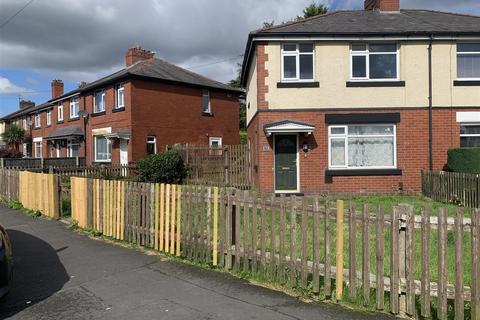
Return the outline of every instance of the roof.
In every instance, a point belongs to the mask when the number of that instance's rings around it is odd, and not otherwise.
[[[22,109],[20,109],[1,118],[1,120],[10,120],[16,118],[21,117],[32,112],[39,111],[44,108],[50,106],[50,104],[49,103],[45,103],[37,106],[34,106],[26,107]]]
[[[297,21],[289,22],[279,25],[254,31],[249,35],[242,70],[242,85],[245,85],[252,51],[253,39],[281,37],[310,36],[343,38],[355,36],[367,37],[372,36],[423,36],[427,37],[434,36],[480,36],[480,16],[427,10],[407,9],[396,12],[383,12],[376,10],[353,10],[337,11]]]
[[[59,128],[54,131],[45,137],[45,139],[60,139],[68,137],[72,137],[76,136],[79,137],[83,137],[84,135],[83,129],[80,126],[76,125],[74,126],[67,126]]]
[[[82,87],[66,93],[61,96],[51,100],[50,102],[54,101],[83,92],[89,91],[107,84],[131,77],[138,77],[142,78],[153,79],[182,84],[191,85],[208,88],[223,90],[239,94],[243,93],[243,90],[231,87],[227,85],[182,68],[161,59],[156,58],[147,60],[140,61],[132,65],[105,77],[87,84]]]

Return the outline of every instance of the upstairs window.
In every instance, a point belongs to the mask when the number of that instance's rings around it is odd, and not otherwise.
[[[46,113],[46,125],[49,126],[51,125],[51,110],[48,110]]]
[[[35,128],[40,128],[41,124],[41,117],[40,113],[36,113],[34,117],[34,122]]]
[[[310,43],[304,44],[284,44],[281,51],[282,71],[282,81],[304,81],[306,82],[314,80],[314,45]]]
[[[104,90],[99,90],[95,92],[94,97],[94,113],[99,113],[105,111],[105,94]]]
[[[203,113],[208,114],[212,113],[211,112],[211,105],[210,94],[209,90],[203,90],[202,95],[202,109]]]
[[[470,80],[474,79],[476,80],[480,80],[480,43],[458,43],[457,46],[457,79],[466,79]]]
[[[480,124],[462,124],[460,127],[460,138],[461,144],[459,145],[463,148],[476,147],[480,147]]]
[[[78,118],[79,116],[79,97],[75,97],[70,99],[70,119]]]
[[[116,101],[115,108],[118,109],[123,108],[124,106],[124,87],[123,83],[120,83],[115,86],[116,97]]]
[[[373,80],[378,81],[387,80],[398,80],[399,77],[398,48],[397,44],[351,44],[351,80]]]
[[[27,118],[23,119],[23,129],[26,130],[28,129],[27,123],[27,119],[25,119]]]
[[[62,122],[64,120],[63,111],[63,106],[60,102],[57,107],[57,117],[58,122]]]
[[[332,169],[373,169],[396,168],[396,129],[395,125],[381,125],[373,124],[371,125],[357,125],[335,126],[329,127],[329,167]]]
[[[156,142],[156,137],[154,136],[148,136],[147,139],[147,153],[148,155],[152,155],[157,153]]]

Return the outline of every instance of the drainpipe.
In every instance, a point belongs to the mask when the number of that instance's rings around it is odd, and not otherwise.
[[[432,53],[433,39],[433,35],[430,35],[430,41],[428,50],[429,76],[429,170],[432,171],[433,169],[433,88],[432,65]]]

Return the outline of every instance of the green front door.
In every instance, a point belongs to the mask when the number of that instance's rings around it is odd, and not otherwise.
[[[275,135],[275,190],[280,191],[296,191],[297,189],[297,135]]]

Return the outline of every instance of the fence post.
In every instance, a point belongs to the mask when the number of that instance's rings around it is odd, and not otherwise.
[[[77,167],[81,166],[80,165],[80,161],[78,155],[75,159],[76,168]]]
[[[229,177],[228,172],[229,174],[228,157],[228,149],[226,146],[224,149],[224,154],[223,152],[224,157],[224,161],[225,169],[224,168],[225,174],[225,185],[228,186],[229,182]]]
[[[231,244],[236,246],[236,240],[235,242],[236,236],[236,230],[235,226],[236,220],[236,207],[239,206],[239,203],[235,202],[235,204],[232,204],[231,208]],[[232,198],[235,197],[236,193],[236,189],[232,188],[230,192],[231,192],[231,196]]]
[[[5,159],[4,158],[0,158],[0,167],[3,168],[5,167]]]
[[[399,267],[398,265],[399,275],[399,283],[402,283],[402,279],[406,279],[406,227],[407,227],[406,220],[406,216],[405,205],[400,205],[398,218],[399,222],[399,226],[398,247],[398,259]],[[400,290],[399,301],[399,313],[400,317],[405,317],[407,304],[406,297],[405,293]]]
[[[40,159],[40,167],[42,170],[43,173],[44,165],[44,159],[42,156]]]
[[[341,302],[343,294],[343,257],[344,235],[344,200],[337,200],[337,224],[336,228],[337,234],[336,239],[337,243],[336,258],[336,300]]]

